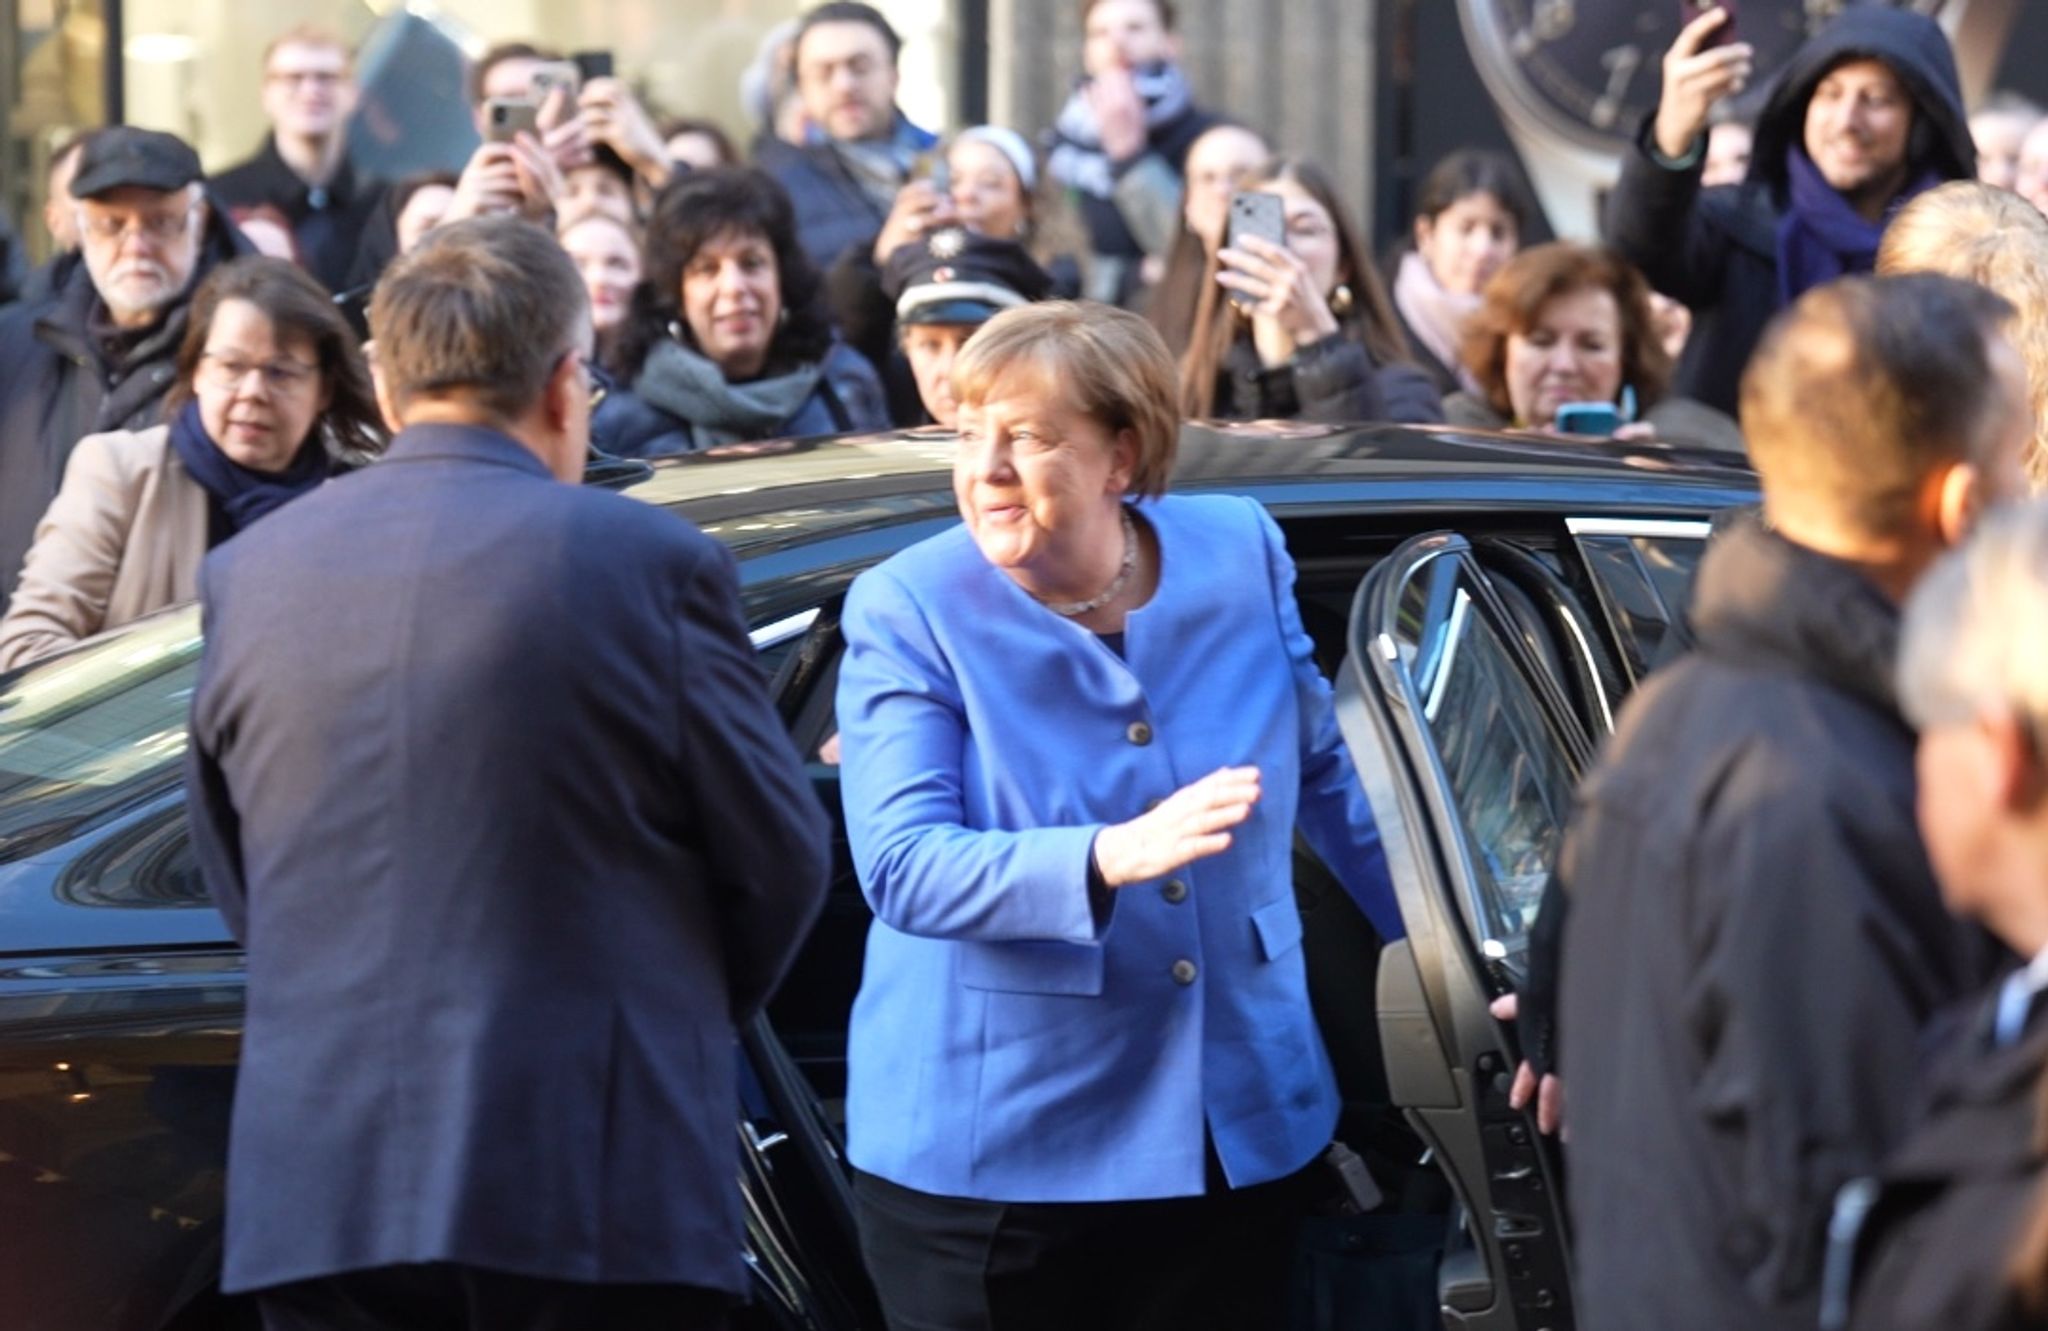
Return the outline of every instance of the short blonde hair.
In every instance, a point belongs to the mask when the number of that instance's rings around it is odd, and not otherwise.
[[[2035,206],[2013,193],[1975,181],[1954,181],[1921,194],[1899,212],[1885,231],[1877,259],[1877,273],[1934,272],[1979,283],[2008,300],[2018,311],[2004,331],[2025,362],[2034,421],[2034,438],[2024,462],[2035,490],[2048,489],[2048,219]]]
[[[1165,493],[1177,448],[1180,426],[1177,367],[1160,334],[1139,315],[1093,302],[1052,301],[1011,308],[990,319],[966,342],[952,368],[952,386],[957,401],[963,405],[982,403],[999,383],[1022,371],[1035,372],[1064,394],[1071,406],[1113,431],[1132,430],[1139,448],[1131,492],[1147,497]]]
[[[278,50],[287,45],[294,45],[340,51],[348,68],[353,71],[355,54],[353,46],[335,30],[313,23],[308,22],[294,25],[271,39],[262,52],[261,67],[267,74],[272,59]]]
[[[1906,714],[1918,728],[1961,723],[1992,710],[2007,711],[2038,736],[2048,736],[2048,500],[2036,499],[1991,512],[1964,544],[1938,561],[1911,594],[1904,615],[1898,669],[1899,700]]]

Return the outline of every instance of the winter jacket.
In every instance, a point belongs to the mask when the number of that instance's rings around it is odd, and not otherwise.
[[[869,195],[839,152],[829,142],[799,147],[765,134],[754,143],[754,165],[777,181],[788,192],[796,215],[800,245],[819,270],[828,270],[849,247],[871,252],[889,211]],[[937,146],[936,136],[909,123],[898,114],[896,135],[905,147],[928,151]]]
[[[1569,1118],[1569,1185],[1580,1331],[1811,1331],[1816,1322],[1825,1229],[1837,1188],[1871,1169],[1903,1138],[1919,1033],[1933,1014],[1989,977],[1983,939],[1947,915],[1915,828],[1914,736],[1897,709],[1892,684],[1898,608],[1852,567],[1794,545],[1748,516],[1727,525],[1709,546],[1696,581],[1692,617],[1698,648],[1651,678],[1630,700],[1602,760],[1584,784],[1559,864],[1571,905],[1563,930],[1560,1039]]]
[[[57,492],[73,447],[88,434],[141,429],[159,423],[163,399],[175,376],[174,359],[186,330],[190,294],[216,265],[250,248],[215,206],[190,285],[157,326],[134,338],[101,337],[96,330],[105,313],[83,259],[75,253],[60,260],[52,275],[52,293],[41,302],[17,304],[0,314],[0,611],[13,588],[39,520]]]
[[[1444,418],[1437,392],[1425,373],[1410,364],[1374,365],[1362,344],[1339,333],[1299,348],[1290,360],[1276,367],[1264,367],[1248,335],[1237,339],[1226,353],[1210,415],[1216,419],[1296,419],[1321,423],[1389,422],[1439,424]]]
[[[378,182],[360,180],[345,158],[325,186],[311,187],[281,158],[272,135],[252,158],[212,178],[210,185],[217,197],[231,209],[267,205],[279,210],[290,224],[306,268],[332,292],[346,290],[364,234],[386,191]]]
[[[800,408],[778,427],[759,435],[762,440],[866,432],[888,429],[890,421],[881,383],[864,357],[844,344],[835,341],[824,357],[822,378]],[[603,452],[622,457],[651,458],[698,451],[701,447],[690,425],[631,392],[622,390],[608,393],[592,417],[592,442]]]
[[[1780,307],[1776,234],[1787,207],[1787,153],[1802,143],[1807,103],[1827,71],[1848,58],[1874,57],[1895,71],[1914,100],[1917,115],[1913,177],[1928,169],[1945,179],[1973,179],[1976,165],[1954,58],[1946,37],[1931,19],[1902,10],[1852,6],[1795,53],[1758,118],[1750,173],[1742,184],[1701,189],[1704,150],[1699,146],[1680,164],[1662,159],[1652,143],[1654,114],[1645,121],[1606,205],[1605,233],[1614,248],[1640,268],[1655,288],[1692,308],[1696,320],[1678,369],[1674,391],[1730,414],[1735,410],[1740,375],[1765,326]]]
[[[2012,1296],[2009,1267],[2024,1230],[2043,1204],[2042,1182],[2048,1154],[2042,1084],[2048,1068],[2048,1022],[2037,1012],[2016,1043],[1995,1049],[1992,1038],[1997,999],[1995,988],[1989,999],[1957,1011],[1932,1046],[1939,1049],[1922,1097],[1924,1108],[1909,1137],[1876,1176],[1874,1202],[1861,1226],[1852,1327],[1857,1331],[2016,1331],[2043,1326],[2042,1318],[2024,1316]]]

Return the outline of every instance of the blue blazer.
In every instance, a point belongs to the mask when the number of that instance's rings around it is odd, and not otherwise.
[[[1002,1201],[1096,1201],[1193,1195],[1205,1190],[1205,1126],[1232,1186],[1269,1181],[1302,1167],[1330,1140],[1340,1102],[1308,998],[1290,862],[1296,824],[1387,938],[1403,933],[1375,827],[1293,600],[1294,571],[1277,528],[1257,503],[1236,497],[1170,497],[1142,505],[1162,548],[1161,582],[1151,602],[1128,617],[1122,658],[1092,633],[1044,609],[984,558],[960,527],[901,553],[855,581],[842,621],[847,646],[838,692],[848,835],[861,884],[876,913],[850,1033],[849,1150],[855,1166],[921,1192]],[[1264,797],[1226,852],[1091,905],[1088,868],[1094,835],[1217,767],[1258,765]]]
[[[247,1022],[229,1146],[225,1288],[232,1292],[364,1267],[444,1261],[557,1280],[745,1287],[736,1163],[735,1021],[757,1009],[782,975],[822,900],[829,865],[828,822],[768,697],[739,613],[733,566],[723,547],[674,515],[614,494],[561,484],[518,442],[487,430],[435,425],[403,432],[385,459],[289,505],[213,551],[201,571],[206,643],[193,709],[188,775],[195,850],[210,890],[247,954]]]

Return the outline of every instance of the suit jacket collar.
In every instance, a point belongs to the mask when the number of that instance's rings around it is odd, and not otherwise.
[[[506,466],[552,481],[553,474],[542,460],[522,443],[499,430],[486,426],[436,423],[417,425],[404,430],[391,441],[385,456],[385,463],[437,460],[451,460]]]

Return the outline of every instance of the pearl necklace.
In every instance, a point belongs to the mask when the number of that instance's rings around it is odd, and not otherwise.
[[[1056,603],[1036,597],[1047,609],[1060,616],[1072,618],[1090,613],[1113,601],[1125,588],[1135,568],[1138,544],[1134,521],[1127,505],[1120,505],[1124,542],[1124,549],[1119,573],[1099,595],[1083,601]]]

